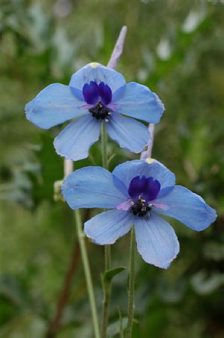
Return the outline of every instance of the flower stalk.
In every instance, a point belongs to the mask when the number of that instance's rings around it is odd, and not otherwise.
[[[149,142],[147,146],[147,149],[141,153],[140,158],[140,159],[145,160],[150,159],[152,154],[152,150],[154,143],[155,129],[155,125],[151,123],[148,125],[148,129],[151,136],[151,140],[150,138]]]
[[[109,314],[110,299],[111,293],[111,282],[105,283],[103,281],[103,308],[102,321],[101,336],[102,338],[106,338],[107,334],[107,329]],[[102,161],[102,165],[106,170],[108,165],[107,156],[107,137],[105,125],[105,122],[101,122],[101,145]],[[109,245],[105,245],[104,250],[104,272],[105,272],[111,269],[111,246]]]
[[[108,165],[107,154],[107,136],[105,123],[107,123],[103,121],[101,124],[101,150],[102,160],[102,164],[103,168],[107,169]]]
[[[130,235],[130,242],[129,261],[129,272],[128,291],[128,324],[126,334],[126,338],[131,338],[132,336],[132,331],[134,315],[134,299],[135,279],[135,243],[134,228],[132,228]]]
[[[92,317],[95,338],[100,338],[99,323],[97,310],[93,284],[92,279],[90,267],[85,240],[82,228],[82,222],[81,217],[80,210],[76,210],[75,213],[75,217],[77,234],[80,250],[81,258],[83,266],[86,281],[87,289]],[[67,177],[73,170],[73,161],[65,159],[64,162],[64,177]]]
[[[135,253],[134,232],[134,228],[132,228],[130,236],[130,241],[129,262],[129,272],[128,293],[128,323],[126,333],[126,337],[124,338],[131,338],[132,336],[132,331],[134,316],[134,302],[135,280]],[[148,145],[146,150],[141,153],[140,158],[140,159],[145,160],[149,158],[151,158],[152,152],[152,150],[154,143],[155,125],[151,123],[148,125],[148,129],[151,136],[151,138]]]
[[[87,288],[92,316],[94,330],[95,338],[100,338],[99,324],[97,311],[95,298],[93,285],[90,268],[85,241],[85,237],[83,233],[82,226],[81,216],[79,210],[75,210],[75,219],[76,223],[77,233],[80,249],[83,266],[84,271],[86,280]]]

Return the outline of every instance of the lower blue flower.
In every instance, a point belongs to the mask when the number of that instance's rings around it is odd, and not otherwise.
[[[105,123],[108,134],[114,140],[122,147],[130,151],[137,153],[141,152],[150,139],[149,131],[145,125],[135,119],[150,123],[158,123],[164,111],[164,107],[157,95],[144,86],[134,82],[126,83],[124,77],[119,73],[109,68],[96,63],[92,63],[85,66],[75,73],[74,73],[68,86],[63,84],[55,83],[48,86],[44,89],[30,102],[25,107],[26,115],[27,119],[40,128],[47,129],[63,123],[67,121],[72,120],[55,139],[54,144],[56,150],[58,154],[72,160],[79,160],[87,157],[90,146],[99,139],[101,123]]]
[[[216,218],[216,214],[215,210],[208,206],[201,197],[182,186],[175,185],[175,178],[174,174],[158,161],[154,161],[150,164],[141,160],[129,161],[117,166],[112,173],[100,167],[88,167],[77,170],[65,179],[62,188],[63,197],[72,209],[85,208],[103,208],[112,210],[102,212],[85,223],[84,230],[87,236],[93,240],[96,244],[105,245],[112,244],[120,237],[124,235],[134,226],[138,250],[143,259],[147,262],[161,268],[167,268],[179,252],[179,243],[175,233],[171,225],[161,217],[163,215],[170,216],[176,219],[195,231],[200,231],[206,229]]]

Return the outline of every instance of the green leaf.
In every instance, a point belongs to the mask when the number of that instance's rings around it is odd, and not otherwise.
[[[114,268],[110,270],[105,271],[102,275],[103,282],[106,284],[110,283],[114,277],[123,271],[126,270],[126,267],[118,267]]]

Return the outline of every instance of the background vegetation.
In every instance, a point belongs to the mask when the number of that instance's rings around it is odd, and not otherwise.
[[[81,66],[91,61],[107,62],[121,26],[125,23],[129,29],[123,56],[118,68],[128,79],[144,83],[159,94],[166,106],[166,112],[157,130],[153,155],[176,173],[177,181],[203,196],[218,212],[219,216],[216,223],[203,233],[196,233],[173,221],[181,243],[181,252],[168,271],[160,270],[146,264],[138,257],[136,312],[134,338],[220,338],[224,337],[223,315],[224,301],[224,155],[224,117],[223,113],[224,73],[223,63],[224,55],[223,35],[224,29],[224,1],[132,0],[127,1],[117,0],[41,0],[0,0],[0,185],[0,258],[1,262],[0,283],[0,338],[43,338],[54,313],[57,301],[76,241],[73,213],[62,203],[56,203],[53,199],[53,183],[63,177],[63,160],[56,155],[52,145],[53,139],[59,128],[48,131],[39,130],[24,118],[24,105],[44,87],[53,82],[68,83],[71,74]],[[70,298],[63,314],[62,325],[56,338],[87,338],[92,336],[90,315],[82,269],[77,248],[75,252],[77,261]],[[127,273],[124,271],[114,279],[113,286],[111,324],[118,320],[118,308],[125,317]],[[101,305],[100,273],[102,269],[103,250],[88,242],[88,246],[99,310]],[[127,265],[128,235],[113,247],[113,265]],[[110,165],[111,169],[119,162],[132,157],[129,153],[119,152],[112,142],[109,149],[114,156]],[[100,163],[99,148],[97,144],[91,151],[91,160],[80,161],[75,166],[82,166],[91,163]],[[112,325],[110,331],[112,336],[115,332]]]

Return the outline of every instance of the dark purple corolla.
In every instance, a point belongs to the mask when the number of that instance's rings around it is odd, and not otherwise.
[[[103,208],[111,210],[100,213],[85,223],[84,231],[88,237],[92,239],[95,243],[103,245],[113,244],[118,238],[124,235],[134,226],[138,251],[146,262],[162,268],[167,268],[171,262],[179,252],[179,242],[173,229],[169,223],[160,216],[164,215],[173,217],[195,231],[200,231],[205,229],[216,219],[216,214],[215,210],[208,206],[201,197],[182,186],[175,185],[175,175],[163,165],[157,161],[153,160],[151,164],[141,160],[136,160],[127,162],[117,166],[112,173],[100,167],[88,167],[77,170],[65,179],[62,188],[64,198],[72,209],[85,208]]]
[[[68,86],[56,83],[48,86],[44,89],[30,102],[26,106],[26,118],[36,125],[41,128],[47,129],[65,122],[69,120],[72,120],[59,134],[55,139],[54,144],[57,153],[69,159],[78,160],[87,157],[90,146],[99,139],[101,123],[105,123],[108,134],[114,140],[122,147],[136,153],[141,152],[150,139],[149,131],[145,125],[134,119],[138,119],[150,123],[158,123],[164,110],[164,107],[157,95],[144,86],[134,82],[126,83],[124,77],[118,72],[114,70],[96,63],[91,63],[74,73]]]

